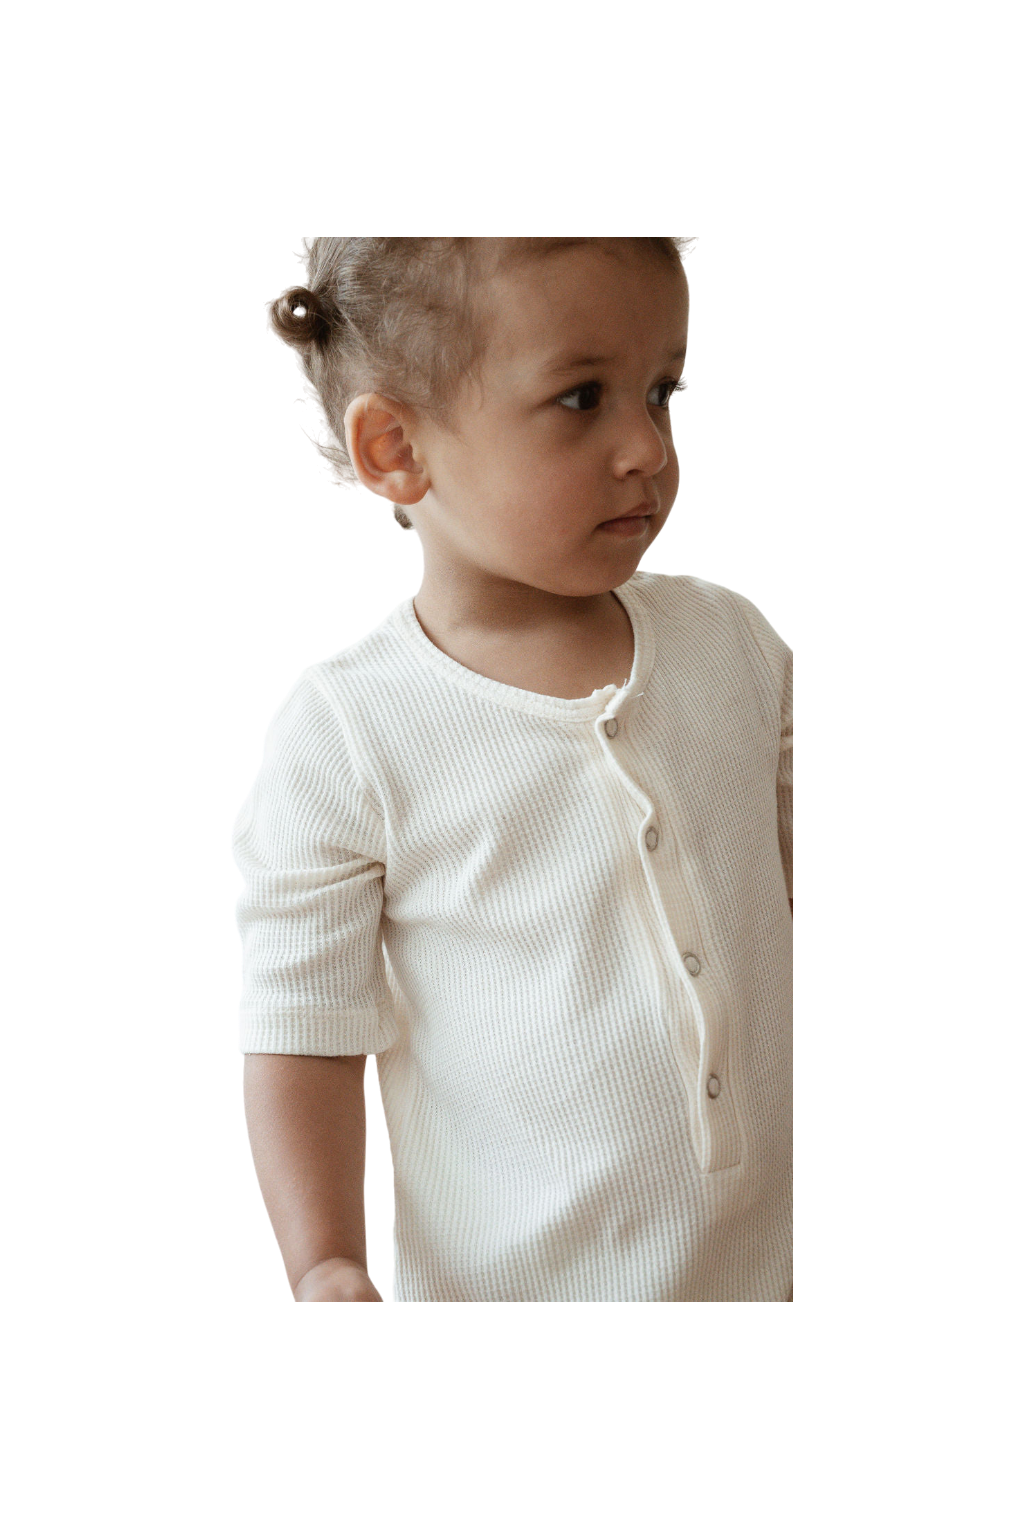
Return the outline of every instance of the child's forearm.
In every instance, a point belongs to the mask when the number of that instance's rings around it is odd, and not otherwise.
[[[290,1286],[297,1298],[306,1296],[295,1291],[311,1271],[333,1258],[342,1258],[366,1272],[366,1250],[363,1193],[365,1147],[364,1056],[333,1057],[275,1054],[245,1055],[244,1097],[251,1147],[261,1190],[283,1257]]]

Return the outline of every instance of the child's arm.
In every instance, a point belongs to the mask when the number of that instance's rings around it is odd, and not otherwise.
[[[242,1108],[257,1181],[291,1294],[308,1271],[330,1257],[344,1257],[366,1268],[366,1099],[363,1083],[367,1057],[305,1057],[289,1053],[245,1053],[242,1057]]]

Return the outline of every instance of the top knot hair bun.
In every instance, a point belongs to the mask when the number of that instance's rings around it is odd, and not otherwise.
[[[334,325],[340,323],[341,316],[333,314],[333,309],[323,296],[306,287],[296,287],[288,290],[270,305],[270,319],[274,330],[284,341],[301,350],[306,350],[314,344],[324,344],[330,336]]]

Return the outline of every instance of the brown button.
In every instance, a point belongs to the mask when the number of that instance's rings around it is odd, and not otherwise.
[[[707,1084],[707,1093],[710,1098],[716,1098],[720,1092],[720,1083],[717,1076],[713,1075],[709,1077]]]

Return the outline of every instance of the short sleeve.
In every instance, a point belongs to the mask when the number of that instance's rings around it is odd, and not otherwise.
[[[765,667],[765,699],[770,701],[779,726],[779,752],[776,784],[779,846],[788,897],[793,900],[793,650],[779,635],[756,606],[744,596],[726,589],[729,596],[736,604]]]
[[[241,1048],[243,1052],[340,1056],[382,1052],[397,1040],[393,1000],[388,987],[380,931],[386,851],[382,818],[358,783],[342,723],[310,671],[304,674],[272,721],[266,737],[262,766],[234,825],[232,851],[245,883],[236,911],[242,946]]]

